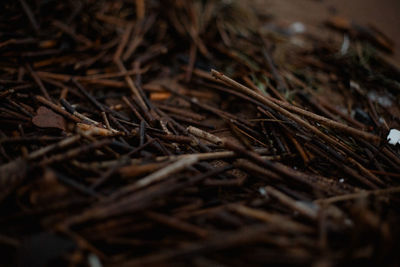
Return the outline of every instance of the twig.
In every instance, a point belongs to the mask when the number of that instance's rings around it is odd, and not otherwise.
[[[212,74],[214,77],[223,81],[227,84],[253,97],[264,104],[273,109],[296,121],[296,122],[301,123],[311,129],[312,126],[297,118],[287,111],[279,107],[277,104],[287,109],[308,117],[320,123],[325,125],[352,135],[358,137],[371,141],[376,142],[380,141],[379,137],[369,133],[364,132],[338,122],[329,119],[310,112],[273,98],[267,98],[229,78],[223,74],[215,70],[211,70]]]

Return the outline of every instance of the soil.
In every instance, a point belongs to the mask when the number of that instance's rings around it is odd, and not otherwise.
[[[400,16],[398,15],[400,10],[400,1],[396,0],[387,0],[383,1],[375,0],[319,0],[302,0],[298,1],[288,0],[257,0],[257,3],[263,8],[265,8],[267,14],[271,14],[276,18],[289,21],[300,21],[312,27],[318,27],[322,25],[326,19],[334,15],[342,16],[352,20],[357,23],[363,25],[373,25],[392,39],[395,43],[395,50],[394,59],[400,63],[400,31],[398,26],[400,25]],[[325,32],[326,28],[319,27]]]

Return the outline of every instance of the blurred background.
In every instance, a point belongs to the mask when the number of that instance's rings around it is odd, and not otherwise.
[[[400,0],[255,0],[260,8],[265,9],[267,14],[273,14],[274,17],[289,23],[296,21],[302,22],[315,30],[319,29],[326,34],[326,29],[321,26],[326,19],[335,15],[343,17],[365,26],[371,25],[377,28],[389,37],[395,42],[395,51],[394,58],[398,64],[400,61],[400,53]]]

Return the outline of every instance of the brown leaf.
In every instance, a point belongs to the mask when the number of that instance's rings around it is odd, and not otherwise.
[[[66,123],[63,117],[57,114],[51,110],[43,106],[40,106],[37,111],[37,115],[32,119],[33,124],[38,127],[47,128],[57,128],[62,130],[65,131],[66,127]]]

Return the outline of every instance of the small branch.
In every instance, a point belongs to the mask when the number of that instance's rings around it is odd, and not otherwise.
[[[363,138],[363,139],[377,143],[380,141],[380,138],[377,136],[351,127],[343,124],[318,115],[314,113],[304,110],[295,106],[276,99],[266,97],[261,95],[247,87],[233,80],[221,73],[215,70],[211,70],[212,75],[217,79],[221,80],[227,84],[237,89],[238,89],[244,93],[253,97],[262,103],[275,110],[296,121],[296,122],[300,122],[300,118],[295,118],[288,110],[292,111],[307,117],[327,126],[354,136]],[[309,124],[302,120],[301,119],[303,125],[310,129],[314,127]],[[278,106],[279,105],[287,109],[286,110]]]

